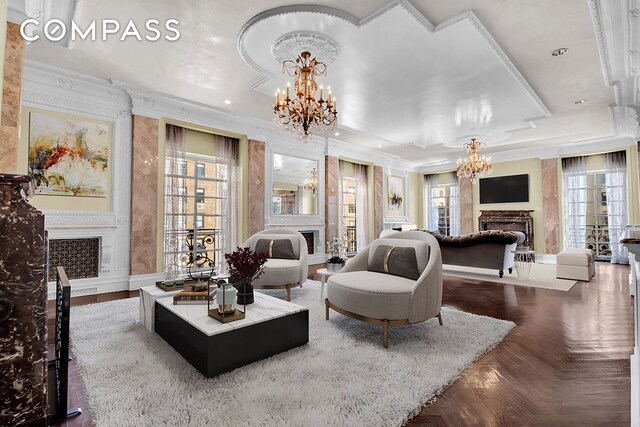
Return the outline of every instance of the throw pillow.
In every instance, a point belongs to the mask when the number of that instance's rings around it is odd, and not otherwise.
[[[370,271],[394,275],[407,278],[413,280],[417,280],[420,275],[417,263],[416,252],[413,247],[402,247],[383,245],[376,247],[372,261],[366,270]]]
[[[287,259],[297,259],[294,254],[293,246],[291,240],[287,239],[259,239],[256,244],[255,251],[257,253],[262,253],[266,254],[268,258]]]

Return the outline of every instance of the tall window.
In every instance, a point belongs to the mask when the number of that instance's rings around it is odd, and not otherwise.
[[[173,214],[178,216],[177,223],[183,228],[176,232],[180,243],[177,249],[183,256],[179,257],[179,268],[182,274],[186,273],[189,262],[198,264],[198,260],[202,261],[201,269],[211,269],[207,264],[208,260],[213,260],[219,270],[224,262],[224,255],[223,218],[225,214],[228,195],[227,165],[215,157],[203,156],[190,153],[185,153],[185,167],[180,167],[178,172],[185,172],[180,178],[182,186],[178,188],[178,195],[182,200],[181,204],[183,208]],[[166,193],[167,199],[171,195]],[[199,269],[196,264],[195,270]]]
[[[203,188],[197,188],[196,193],[196,203],[201,204],[205,203],[205,189]]]
[[[357,198],[357,182],[355,178],[347,177],[342,178],[342,206],[341,210],[342,216],[341,220],[344,233],[344,240],[347,252],[349,253],[353,253],[357,252],[357,232],[356,228],[357,222],[356,214],[357,210],[356,206]]]
[[[459,188],[457,178],[451,174],[446,178],[449,183],[440,183],[439,175],[425,175],[425,206],[428,231],[436,231],[441,234],[446,236],[459,235],[459,217],[458,213],[459,207]]]
[[[205,176],[205,164],[200,162],[196,163],[196,175],[197,177],[204,178]]]
[[[237,139],[221,137],[212,134],[215,155],[204,155],[193,153],[183,153],[184,160],[175,161],[167,155],[165,174],[165,260],[165,275],[170,270],[175,270],[177,275],[183,275],[189,270],[211,270],[209,262],[213,262],[219,272],[224,269],[224,254],[237,246]]]
[[[618,243],[627,221],[626,184],[626,167],[624,153],[605,153],[605,170],[587,170],[585,157],[563,158],[565,221],[565,248],[587,248],[593,250],[597,259],[621,263],[628,262],[624,250]]]

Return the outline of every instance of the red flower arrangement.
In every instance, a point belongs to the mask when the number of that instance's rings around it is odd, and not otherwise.
[[[226,261],[229,267],[229,275],[234,282],[237,281],[241,283],[251,283],[262,275],[264,271],[264,265],[267,260],[267,255],[263,253],[257,253],[248,248],[242,248],[238,247],[235,251],[224,255]]]

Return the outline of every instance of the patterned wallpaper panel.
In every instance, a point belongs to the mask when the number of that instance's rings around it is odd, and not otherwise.
[[[49,281],[56,281],[56,266],[63,266],[69,279],[76,279],[98,277],[99,273],[99,261],[100,243],[99,238],[85,238],[81,239],[57,239],[49,241]]]

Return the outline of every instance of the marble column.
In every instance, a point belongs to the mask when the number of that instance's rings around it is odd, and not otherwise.
[[[469,179],[460,179],[459,182],[460,223],[460,234],[467,234],[474,231],[473,198],[473,185]]]
[[[20,122],[21,100],[21,91],[25,43],[20,34],[20,26],[16,24],[7,22],[7,30],[4,63],[4,71],[2,101],[2,109],[0,119],[0,173],[17,173],[18,143],[18,131]]]
[[[545,244],[544,251],[545,254],[556,254],[560,252],[559,243],[559,229],[560,225],[559,210],[558,183],[558,158],[544,159],[541,161],[543,192],[543,220],[545,225],[544,234],[544,240]]]
[[[47,277],[47,242],[44,224],[44,214],[30,205],[23,195],[31,180],[30,176],[0,174],[0,261],[0,426],[35,425],[47,426]]]
[[[131,258],[131,275],[153,274],[157,272],[157,268],[158,196],[158,141],[159,123],[157,119],[136,115],[133,119],[132,152],[132,178],[131,201],[131,240],[130,244]]]
[[[374,207],[373,211],[374,213],[374,238],[378,238],[384,228],[384,217],[383,180],[384,178],[383,167],[378,166],[374,166],[374,195],[373,199]]]
[[[248,166],[249,186],[248,199],[249,197],[249,235],[253,235],[258,232],[264,229],[265,222],[265,142],[254,140],[249,140],[249,162]]]
[[[325,207],[326,229],[326,240],[329,241],[338,236],[339,207],[338,204],[339,178],[339,159],[336,157],[326,156],[325,161],[325,194],[326,200]]]

